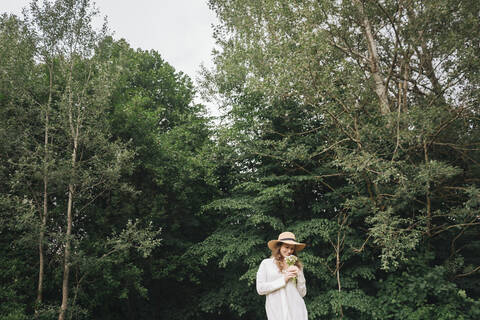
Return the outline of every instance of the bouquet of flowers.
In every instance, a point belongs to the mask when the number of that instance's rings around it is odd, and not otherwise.
[[[285,256],[285,261],[288,266],[294,266],[298,259],[295,255],[291,255],[286,257]],[[296,278],[295,276],[292,280],[295,285],[296,282]]]

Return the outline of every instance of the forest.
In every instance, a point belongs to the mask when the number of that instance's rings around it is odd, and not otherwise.
[[[480,1],[467,0],[207,0],[219,22],[212,31],[218,48],[213,51],[214,68],[204,68],[198,85],[162,58],[162,52],[132,48],[127,39],[115,39],[106,25],[97,28],[93,22],[100,14],[91,0],[32,0],[22,15],[0,14],[0,320],[160,319],[164,320],[265,319],[265,298],[255,291],[255,278],[260,262],[271,255],[267,242],[287,230],[308,246],[299,254],[307,283],[306,303],[309,319],[375,320],[480,319]],[[216,104],[222,115],[214,120],[194,97],[200,95]]]

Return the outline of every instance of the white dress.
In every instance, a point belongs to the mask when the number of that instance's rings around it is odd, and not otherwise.
[[[296,285],[292,279],[285,283],[284,275],[280,271],[272,258],[262,260],[256,276],[256,286],[258,294],[262,295],[266,295],[266,302],[265,306],[268,320],[307,320],[308,316],[305,304],[303,298],[306,294],[306,282],[302,269],[298,273]]]

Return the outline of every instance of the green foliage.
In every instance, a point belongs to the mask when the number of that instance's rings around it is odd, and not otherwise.
[[[229,168],[222,184],[228,186],[222,197],[203,208],[206,213],[221,220],[212,242],[204,241],[200,256],[220,262],[228,253],[214,247],[216,241],[229,248],[222,240],[237,238],[240,230],[264,242],[287,229],[309,244],[303,256],[309,292],[306,299],[311,319],[345,319],[422,319],[444,317],[475,318],[479,293],[463,278],[478,279],[478,262],[472,249],[479,246],[472,236],[479,231],[477,209],[466,209],[478,182],[478,148],[479,142],[477,112],[478,80],[470,63],[477,48],[465,49],[465,45],[479,35],[472,28],[479,20],[464,10],[468,7],[478,11],[478,5],[470,1],[366,2],[318,2],[211,0],[210,5],[221,21],[215,33],[220,49],[215,53],[215,69],[205,73],[205,88],[216,93],[224,100],[228,128],[219,136],[219,157]],[[395,280],[392,286],[401,291],[407,305],[417,296],[401,290],[406,285],[433,282],[430,287],[413,287],[420,296],[433,289],[429,301],[421,300],[401,311],[385,301],[390,299],[389,292],[377,284]],[[245,250],[241,241],[237,246],[237,263],[229,258],[229,270],[249,268],[250,278],[254,270],[244,262],[255,250]],[[424,269],[415,280],[403,277],[406,267],[416,260]],[[459,290],[465,290],[469,302],[456,300]],[[452,295],[452,300],[445,298],[441,289],[433,288],[437,283]],[[440,16],[450,28],[437,27]],[[257,250],[269,255],[258,240]],[[236,277],[244,279],[240,271]]]
[[[448,279],[448,275],[444,267],[438,266],[432,268],[427,265],[431,258],[423,257],[419,254],[416,260],[408,263],[405,269],[397,276],[391,275],[379,282],[378,300],[379,314],[382,315],[379,319],[429,319],[433,318],[438,319],[473,319],[477,317],[480,311],[480,306],[478,301],[467,296],[465,291],[460,289]]]
[[[398,217],[392,215],[393,209],[389,207],[387,210],[377,213],[373,216],[367,218],[366,222],[374,226],[368,230],[375,238],[374,243],[378,244],[382,249],[382,254],[380,255],[382,262],[382,268],[386,270],[397,268],[400,262],[404,262],[408,260],[407,255],[407,250],[411,250],[416,248],[421,240],[422,235],[422,231],[420,228],[416,227],[414,232],[408,227],[414,224],[411,219]]]
[[[287,229],[309,245],[298,255],[304,266],[308,292],[305,299],[310,319],[479,319],[480,313],[478,215],[480,205],[479,126],[479,1],[365,1],[209,0],[221,23],[214,30],[219,48],[214,54],[215,68],[204,73],[204,92],[220,97],[225,114],[215,129],[202,106],[192,102],[196,92],[190,79],[163,60],[158,52],[132,49],[125,40],[115,40],[103,30],[91,30],[91,20],[97,13],[88,1],[43,1],[33,1],[24,19],[5,15],[0,16],[0,270],[0,318],[5,319],[31,319],[37,310],[38,319],[57,319],[65,242],[72,241],[69,319],[264,319],[264,298],[255,293],[255,275],[261,260],[271,255],[265,243]],[[38,274],[39,239],[42,232],[46,264],[43,302],[35,305]],[[69,184],[75,186],[73,233],[66,237],[65,216]],[[77,160],[72,168],[73,125],[80,129]],[[47,199],[48,219],[42,224],[44,182],[48,185]]]
[[[2,224],[5,228],[1,235],[5,266],[14,267],[2,283],[10,283],[12,279],[21,279],[17,284],[1,286],[8,304],[2,304],[1,314],[10,317],[32,317],[35,308],[39,318],[50,319],[58,316],[59,288],[61,283],[63,242],[67,240],[72,242],[70,298],[69,316],[78,319],[88,319],[94,314],[110,313],[123,300],[129,300],[138,295],[146,302],[148,290],[145,281],[146,260],[160,244],[159,233],[161,221],[123,204],[135,199],[139,202],[142,189],[129,180],[134,175],[136,148],[149,145],[122,139],[114,129],[113,102],[123,98],[117,94],[130,84],[116,81],[122,77],[121,67],[131,61],[121,61],[113,50],[111,41],[87,30],[90,22],[89,12],[77,11],[76,4],[57,1],[40,5],[33,1],[26,24],[13,17],[2,17],[0,34],[3,48],[23,48],[22,55],[16,57],[8,51],[3,50],[2,71],[6,76],[1,89],[2,105],[1,148],[10,156],[2,160],[2,186]],[[155,85],[144,89],[160,93],[168,98],[164,101],[174,107],[177,102],[179,111],[175,116],[180,117],[191,99],[192,89],[187,78],[174,76],[174,69],[165,63],[163,69],[168,79],[163,79],[157,74],[144,82],[166,83],[160,91]],[[44,253],[46,262],[43,304],[35,306],[36,289],[38,274],[38,239],[40,230],[45,230]],[[69,184],[74,186],[74,226],[72,235],[68,240],[65,234],[66,191]],[[48,177],[48,197],[49,217],[47,225],[41,225],[42,197],[44,177]],[[78,138],[78,156],[73,167],[71,149],[75,138]],[[157,140],[160,131],[154,126],[145,131]],[[49,129],[49,139],[44,151],[43,131]],[[78,42],[78,47],[71,47],[68,42],[74,36]],[[159,54],[145,53],[146,58],[154,57],[158,66]],[[151,123],[158,124],[160,116],[152,114]],[[73,28],[72,21],[80,23],[77,29]],[[118,314],[123,314],[124,307],[118,309]],[[18,87],[17,91],[10,90],[12,85]],[[31,65],[27,70],[17,68]],[[184,100],[181,104],[174,99]],[[108,316],[117,318],[115,313]]]

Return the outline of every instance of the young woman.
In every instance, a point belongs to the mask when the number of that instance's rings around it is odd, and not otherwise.
[[[267,243],[272,252],[272,256],[262,261],[258,270],[256,278],[256,286],[258,294],[262,295],[266,295],[266,302],[265,306],[268,320],[307,320],[308,318],[306,307],[303,298],[306,294],[306,283],[301,263],[297,260],[296,264],[292,266],[287,265],[285,258],[292,254],[296,256],[298,252],[304,249],[305,244],[296,242],[294,233],[289,232],[284,232],[279,235],[278,240],[272,240]]]

